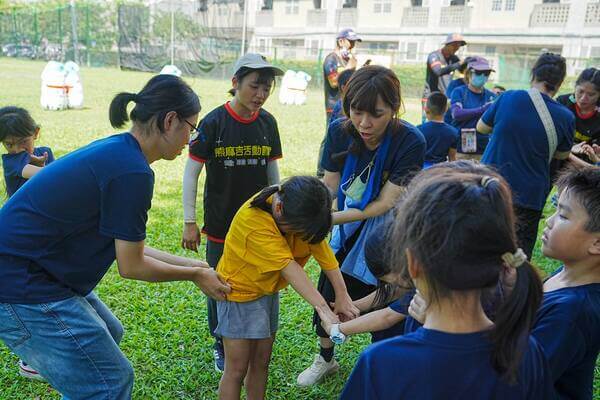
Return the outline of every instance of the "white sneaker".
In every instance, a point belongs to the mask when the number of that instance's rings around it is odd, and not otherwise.
[[[44,378],[34,369],[21,360],[18,361],[19,374],[23,377],[30,379],[41,381],[45,381],[45,378]]]
[[[333,374],[339,370],[339,365],[334,357],[330,362],[326,362],[323,357],[319,354],[317,354],[311,366],[305,370],[298,376],[297,380],[297,384],[304,387],[313,385],[319,382],[325,376]]]

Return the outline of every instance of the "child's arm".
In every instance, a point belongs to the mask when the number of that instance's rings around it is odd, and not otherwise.
[[[361,313],[369,312],[372,308],[374,300],[376,295],[376,291],[373,291],[372,293],[360,299],[354,301],[353,304],[359,309]]]
[[[456,161],[457,149],[455,148],[450,148],[448,152],[448,159],[450,162],[455,161]]]
[[[405,319],[406,316],[393,310],[389,307],[369,313],[360,317],[340,324],[339,327],[340,332],[347,336],[362,333],[380,331],[391,327]],[[331,328],[334,322],[328,320],[322,319],[321,324],[326,332],[330,335]]]
[[[283,277],[294,289],[302,297],[317,310],[318,314],[327,316],[328,320],[336,321],[338,320],[337,316],[333,313],[325,300],[312,283],[304,270],[296,261],[292,260],[281,272]]]
[[[198,179],[203,168],[204,163],[188,158],[185,166],[183,180],[183,193],[184,225],[184,229],[182,237],[182,248],[191,250],[196,252],[201,241],[199,228],[196,222],[196,201],[197,195]]]
[[[27,164],[23,169],[21,174],[23,178],[28,179],[29,179],[39,172],[44,168],[42,167],[35,166],[31,164]]]

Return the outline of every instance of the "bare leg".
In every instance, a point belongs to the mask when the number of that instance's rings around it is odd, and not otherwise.
[[[246,339],[231,339],[223,337],[223,341],[225,352],[225,369],[219,385],[219,400],[239,400],[241,395],[241,388],[248,369],[250,359],[251,349],[254,341]]]
[[[256,340],[253,341],[249,366],[245,382],[247,397],[248,400],[262,400],[265,398],[268,375],[268,369],[272,352],[273,343],[275,339],[275,334],[271,338]]]

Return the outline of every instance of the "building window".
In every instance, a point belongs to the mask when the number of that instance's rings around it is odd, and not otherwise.
[[[488,55],[494,55],[496,52],[496,46],[486,46],[485,49],[485,54]]]
[[[423,0],[411,0],[411,6],[414,7],[422,7],[423,5]]]
[[[501,11],[502,9],[502,0],[492,0],[492,11]]]
[[[288,14],[298,14],[299,12],[299,0],[286,0],[285,13]]]
[[[314,9],[322,9],[322,0],[313,0]]]
[[[514,11],[515,9],[516,4],[516,0],[506,0],[505,6],[505,10],[508,11]]]
[[[318,55],[319,51],[319,40],[310,40],[309,43],[309,54],[312,55]]]
[[[560,3],[560,0],[542,0],[542,3]]]
[[[464,6],[466,2],[465,0],[451,0],[450,2],[450,6]]]
[[[391,13],[392,5],[392,0],[374,0],[374,13]]]
[[[259,50],[258,48],[259,53],[266,53],[267,51],[267,40],[265,39],[259,39]]]
[[[273,8],[273,0],[263,0],[262,3],[261,9],[264,10],[272,10]]]
[[[357,0],[344,0],[343,5],[342,3],[342,8],[357,8]]]
[[[410,42],[412,43],[407,43],[406,60],[416,60],[417,58],[418,47],[418,43],[414,42]]]

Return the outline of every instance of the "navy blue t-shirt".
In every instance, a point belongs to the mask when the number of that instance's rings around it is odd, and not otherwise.
[[[563,288],[544,293],[543,302],[537,314],[535,325],[532,334],[542,346],[549,361],[555,388],[561,398],[568,399],[592,399],[593,393],[594,370],[600,349],[600,283]]]
[[[0,302],[31,304],[56,301],[76,295],[86,295],[98,284],[116,258],[114,239],[135,242],[144,241],[146,234],[147,213],[151,206],[154,181],[154,175],[136,139],[128,133],[111,136],[92,143],[63,157],[44,168],[10,198],[0,210]]]
[[[6,186],[6,190],[9,197],[13,195],[20,187],[24,185],[27,179],[22,176],[22,172],[25,166],[29,164],[31,159],[30,154],[24,151],[16,154],[2,154],[2,161]],[[49,155],[45,164],[47,165],[54,161],[54,156],[51,149],[48,147],[36,147],[33,151],[34,156],[43,156],[45,152]]]
[[[454,89],[450,98],[451,107],[455,104],[461,104],[463,109],[476,109],[481,107],[490,102],[494,101],[496,97],[494,93],[486,89],[481,93],[476,93],[472,91],[465,85]],[[464,128],[475,128],[480,117],[480,114],[474,117],[466,120],[459,121],[453,118],[451,124],[459,130],[459,131]],[[477,150],[475,154],[483,154],[489,142],[489,135],[485,135],[477,132],[476,136],[477,146]],[[457,151],[463,153],[461,140],[460,141],[460,135],[457,141]]]
[[[412,172],[420,170],[423,164],[426,145],[424,137],[417,128],[402,119],[398,127],[394,127],[390,123],[387,128],[392,137],[389,151],[384,164],[382,185],[388,181],[400,186],[405,184]],[[342,128],[347,119],[338,119],[330,124],[327,133],[321,164],[326,171],[343,173],[345,157],[352,141],[350,137]],[[358,157],[358,161],[354,172],[358,174],[372,161],[378,149],[370,150],[363,148]]]
[[[459,139],[459,134],[457,129],[449,124],[437,122],[429,121],[421,125],[417,126],[425,138],[427,144],[427,148],[425,156],[425,162],[433,164],[446,161],[449,150],[452,148],[456,149],[457,143]]]
[[[330,117],[330,123],[335,120],[346,116],[343,114],[342,101],[338,100],[335,104],[333,108],[333,110]]]
[[[523,90],[517,90],[504,92],[482,116],[482,121],[489,126],[493,127],[493,134],[481,161],[482,163],[495,166],[510,185],[513,191],[514,203],[519,207],[535,210],[542,210],[550,187],[549,149],[546,131],[527,91]],[[554,122],[557,135],[557,151],[562,152],[569,151],[573,145],[575,126],[575,119],[572,113],[566,108],[546,95],[542,94]]]
[[[405,318],[401,321],[394,325],[386,329],[380,331],[372,332],[372,343],[376,342],[403,334],[405,330]],[[411,301],[415,294],[415,290],[410,290],[401,297],[389,304],[388,307],[395,312],[403,315],[408,317],[408,309]]]
[[[451,81],[446,91],[446,95],[450,100],[453,90],[459,87],[465,86],[466,84],[463,78],[459,78]],[[444,122],[451,124],[452,122],[452,116],[450,108],[448,108],[448,109],[444,116]]]
[[[493,368],[491,362],[492,345],[485,332],[466,334],[452,334],[420,327],[415,332],[376,343],[368,347],[361,355],[348,381],[340,398],[345,400],[360,399],[487,399],[552,399],[554,395],[548,364],[541,347],[534,338],[530,337],[527,349],[521,362],[516,385],[511,385],[503,380]]]

